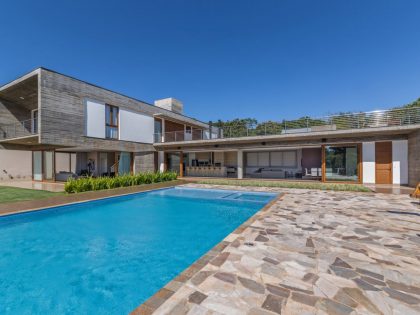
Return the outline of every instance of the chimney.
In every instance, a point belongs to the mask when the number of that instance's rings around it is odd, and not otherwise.
[[[180,114],[183,114],[183,103],[180,101],[174,98],[166,98],[164,99],[156,100],[154,103],[155,106]]]

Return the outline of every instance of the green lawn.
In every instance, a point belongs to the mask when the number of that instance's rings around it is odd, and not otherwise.
[[[63,193],[56,193],[47,191],[37,190],[18,188],[12,187],[0,186],[0,203],[6,203],[11,202],[24,201],[40,199],[56,196]]]
[[[284,188],[311,189],[341,191],[369,192],[372,191],[368,188],[359,184],[351,184],[331,183],[309,182],[301,182],[273,181],[251,180],[237,180],[215,179],[211,179],[207,180],[201,180],[196,183],[203,184],[223,185],[242,186],[267,187]]]

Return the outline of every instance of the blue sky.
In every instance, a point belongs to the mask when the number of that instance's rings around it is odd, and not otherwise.
[[[282,120],[307,115],[318,116],[341,111],[374,110],[407,103],[420,97],[420,1],[354,0],[307,1],[297,0],[230,1],[216,0],[91,1],[87,0],[57,1],[8,0],[1,3],[0,36],[0,85],[39,66],[43,66],[148,102],[165,97],[175,97],[184,102],[186,114],[205,120],[230,119],[237,117],[254,117],[260,120]]]

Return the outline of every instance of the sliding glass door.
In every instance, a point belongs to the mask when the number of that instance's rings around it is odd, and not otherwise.
[[[324,181],[328,181],[335,182],[339,181],[342,182],[359,182],[360,164],[359,165],[360,156],[360,152],[358,145],[345,145],[341,146],[324,146]]]
[[[33,180],[38,181],[44,181],[42,180],[51,181],[55,180],[55,151],[33,151],[32,156],[33,154],[33,161],[32,165],[33,173]]]
[[[55,169],[54,171],[55,166],[54,156],[54,151],[45,151],[43,152],[44,164],[44,178],[42,179],[46,180],[51,181],[55,179]]]
[[[43,177],[42,172],[43,167],[42,166],[42,151],[33,151],[33,168],[32,166],[33,172],[33,180],[38,181],[42,181]]]

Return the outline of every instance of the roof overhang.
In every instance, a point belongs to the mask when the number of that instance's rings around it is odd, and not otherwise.
[[[156,118],[168,120],[181,124],[199,128],[201,129],[206,128],[208,128],[208,125],[192,119],[190,118],[185,117],[185,119],[177,118],[176,118],[171,115],[164,113],[157,113],[153,115]]]
[[[240,149],[275,146],[306,145],[313,145],[333,143],[354,143],[364,141],[370,141],[401,138],[402,139],[407,138],[408,134],[420,129],[420,124],[414,125],[371,128],[346,130],[326,131],[291,134],[287,134],[264,136],[260,136],[199,140],[175,142],[155,143],[154,146],[157,151],[188,150],[205,150],[211,149],[213,150]]]

